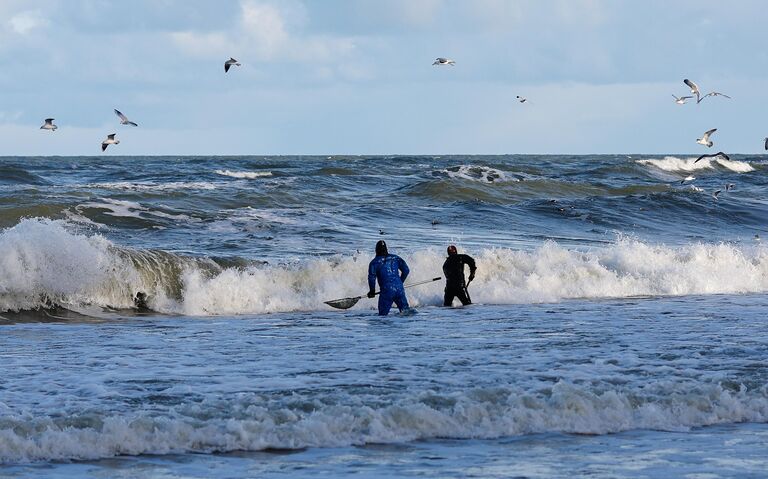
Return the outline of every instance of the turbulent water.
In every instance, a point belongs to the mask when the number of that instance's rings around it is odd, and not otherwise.
[[[90,157],[0,158],[0,450],[0,477],[231,477],[327,474],[331,476],[548,477],[567,469],[598,477],[665,477],[692,474],[760,476],[768,461],[755,451],[768,443],[768,340],[764,333],[768,274],[766,158],[732,155],[730,160],[681,156],[512,156],[425,157]],[[412,282],[440,275],[446,245],[453,243],[478,261],[477,277],[469,289],[475,304],[468,308],[442,309],[442,284],[434,283],[407,290],[417,315],[377,318],[374,301],[364,299],[348,311],[332,310],[323,301],[366,293],[367,264],[379,238],[410,264]],[[151,312],[136,312],[133,297],[144,291]]]

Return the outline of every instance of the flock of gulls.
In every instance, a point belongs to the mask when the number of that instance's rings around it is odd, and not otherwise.
[[[723,97],[728,99],[732,97],[720,92],[712,91],[703,95],[698,85],[694,82],[686,78],[682,82],[690,88],[691,95],[677,96],[672,94],[675,104],[683,105],[695,97],[697,104],[710,97]],[[704,133],[696,142],[711,149],[714,143],[711,138],[718,128],[712,128]],[[121,141],[115,138],[116,132],[108,135],[101,143],[101,150],[105,152],[109,145],[117,145]],[[119,119],[121,125],[137,127],[139,125],[115,108],[114,113]],[[434,66],[456,66],[455,60],[438,56],[432,64]],[[705,158],[722,158],[726,160],[731,160],[726,153],[720,151],[713,154],[705,154],[698,157],[694,162],[695,163]],[[57,130],[58,126],[54,124],[54,118],[46,118],[40,129],[51,131]],[[231,56],[224,64],[224,72],[228,73],[233,66],[241,66],[240,62]],[[679,182],[682,184],[695,180],[695,176],[688,176]],[[517,95],[515,99],[522,104],[528,102],[527,98]],[[729,183],[725,187],[726,192],[732,190],[734,185]],[[768,151],[768,136],[764,140],[764,149]],[[716,190],[712,195],[716,199],[722,190]]]

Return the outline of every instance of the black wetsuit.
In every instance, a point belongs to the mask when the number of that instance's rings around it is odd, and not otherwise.
[[[463,254],[450,254],[443,265],[443,270],[446,282],[444,301],[444,306],[451,306],[453,301],[454,297],[458,297],[463,305],[471,304],[471,300],[467,292],[464,274],[464,266],[468,265],[470,269],[470,275],[473,276],[476,270],[475,260],[470,256]]]

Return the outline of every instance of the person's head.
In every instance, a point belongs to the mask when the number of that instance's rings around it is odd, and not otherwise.
[[[447,253],[449,256],[456,255],[457,253],[457,249],[455,245],[449,245],[447,249]]]
[[[385,241],[383,240],[379,240],[376,244],[375,249],[377,257],[378,256],[384,256],[388,254],[387,246]]]

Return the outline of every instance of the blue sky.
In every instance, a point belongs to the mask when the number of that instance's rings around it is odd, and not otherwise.
[[[123,141],[107,154],[141,155],[156,154],[333,154],[700,153],[704,148],[694,142],[708,128],[718,128],[713,149],[736,153],[759,153],[767,133],[768,11],[762,1],[498,0],[130,0],[1,0],[0,5],[0,155],[98,155],[100,142],[110,132]],[[710,98],[699,104],[676,105],[670,94],[686,94],[683,78],[692,78],[704,89],[728,93],[734,99]],[[118,107],[141,127],[120,126],[111,111]],[[52,133],[37,129],[46,117],[55,117],[60,130]],[[232,55],[244,64],[224,75],[223,62]],[[432,67],[436,56],[455,58],[456,67]],[[514,98],[517,94],[530,100],[521,106]]]

